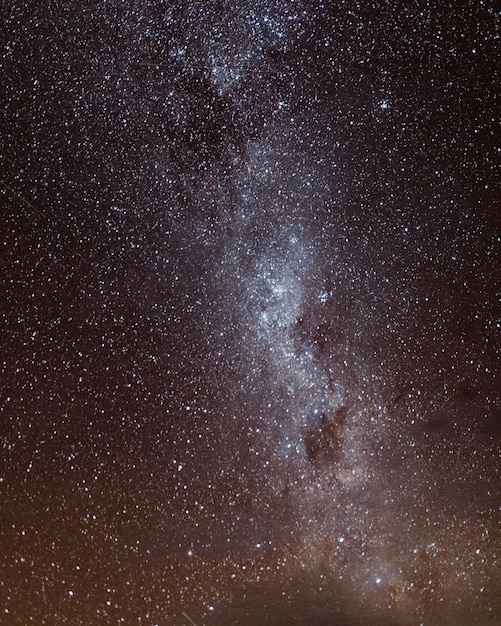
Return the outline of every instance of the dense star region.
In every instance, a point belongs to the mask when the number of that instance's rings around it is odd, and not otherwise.
[[[302,626],[458,626],[501,624],[501,458],[501,220],[499,211],[500,17],[492,2],[268,0],[96,0],[33,2],[5,0],[2,12],[1,302],[0,401],[0,621],[1,625]]]

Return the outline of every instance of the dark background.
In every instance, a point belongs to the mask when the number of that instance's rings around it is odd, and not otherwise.
[[[2,11],[1,313],[0,376],[0,624],[396,624],[497,624],[501,619],[499,508],[501,225],[499,214],[499,16],[491,2],[183,2],[22,2],[7,0]]]

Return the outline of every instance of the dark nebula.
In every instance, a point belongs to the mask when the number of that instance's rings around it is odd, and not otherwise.
[[[264,625],[355,626],[461,626],[501,624],[500,486],[501,390],[500,43],[500,15],[493,2],[266,0],[95,0],[35,2],[5,0],[2,9],[1,293],[0,420],[0,624],[200,626]]]
[[[336,461],[341,449],[343,428],[346,422],[348,412],[346,407],[341,407],[335,411],[332,417],[327,416],[324,412],[320,417],[320,422],[317,427],[313,427],[305,436],[305,443],[307,458],[312,464],[325,463],[331,465]]]

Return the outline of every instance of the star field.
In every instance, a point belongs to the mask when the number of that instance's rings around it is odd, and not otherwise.
[[[499,14],[491,2],[411,3],[256,0],[187,2],[166,0],[26,3],[8,0],[3,10],[2,61],[1,253],[2,319],[0,373],[0,624],[58,624],[228,625],[459,625],[500,623],[501,220],[499,216]]]

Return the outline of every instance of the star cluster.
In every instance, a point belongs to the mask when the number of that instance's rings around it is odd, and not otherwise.
[[[3,142],[0,185],[2,202],[0,404],[0,620],[2,624],[290,625],[422,625],[495,624],[501,620],[500,552],[501,278],[499,199],[499,15],[491,2],[304,2],[299,0],[38,2],[7,0],[3,13]]]

